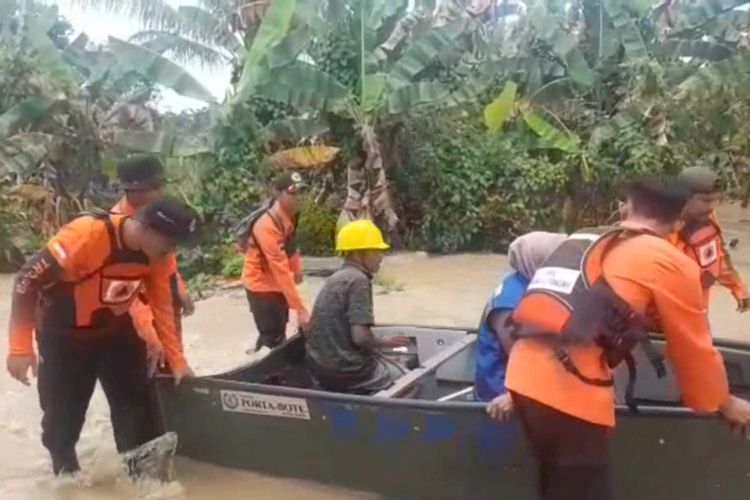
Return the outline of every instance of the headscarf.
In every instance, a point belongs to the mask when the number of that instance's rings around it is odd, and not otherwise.
[[[509,246],[509,261],[512,268],[530,280],[536,271],[559,245],[567,238],[566,234],[537,231],[526,234],[515,239]]]

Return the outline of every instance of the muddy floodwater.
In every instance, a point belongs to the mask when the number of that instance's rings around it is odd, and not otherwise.
[[[5,500],[110,499],[134,498],[135,490],[123,477],[114,446],[106,401],[98,387],[90,406],[78,450],[84,472],[82,480],[74,484],[51,480],[47,454],[40,442],[40,413],[35,386],[25,387],[11,379],[3,370],[0,376],[0,498]],[[475,327],[486,300],[508,268],[506,257],[491,254],[431,257],[421,254],[396,254],[386,260],[378,280],[375,311],[378,322]],[[240,289],[226,291],[198,303],[196,314],[185,322],[185,342],[188,358],[197,373],[203,375],[224,371],[249,360],[246,350],[253,346],[257,334],[248,309],[244,292]],[[212,466],[179,458],[176,465],[180,483],[153,493],[160,498],[218,499],[273,498],[277,500],[291,499],[372,498],[371,495],[308,482],[291,480]],[[750,314],[742,316],[735,311],[735,302],[724,289],[715,289],[710,310],[710,320],[715,336],[750,341]],[[739,242],[732,252],[733,261],[746,280],[750,280],[750,211],[727,205],[719,212],[727,241],[737,238]],[[12,277],[0,275],[0,325],[7,325]],[[320,278],[309,278],[303,288],[308,301],[312,301],[324,281]],[[7,341],[0,342],[0,353],[5,360]],[[261,448],[248,453],[264,453]]]

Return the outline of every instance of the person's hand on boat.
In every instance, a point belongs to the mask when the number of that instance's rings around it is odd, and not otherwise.
[[[185,293],[180,295],[180,300],[182,308],[182,315],[186,317],[191,316],[195,311],[195,307],[194,303],[189,294]]]
[[[505,393],[496,397],[487,405],[486,410],[487,414],[493,419],[500,421],[505,421],[509,419],[514,409],[513,400],[509,393]]]
[[[297,311],[298,327],[303,333],[307,333],[309,328],[310,320],[311,319],[310,314],[306,309],[301,309]]]
[[[750,438],[750,402],[735,396],[730,396],[727,402],[721,406],[719,410],[724,419],[730,424],[730,428],[736,432],[744,433],[746,437]]]
[[[29,370],[35,378],[37,375],[37,356],[32,352],[31,354],[21,355],[8,355],[6,362],[7,369],[12,377],[25,385],[30,385],[29,376]]]
[[[161,343],[159,342],[156,342],[147,344],[147,353],[148,375],[149,378],[154,376],[158,368],[162,368],[166,366],[166,359],[165,352]]]
[[[195,377],[194,371],[186,364],[182,369],[175,371],[173,374],[175,385],[179,385],[183,380],[187,378],[191,378]]]
[[[407,347],[410,343],[410,338],[406,336],[395,336],[391,337],[381,338],[382,346],[388,348],[394,348]]]
[[[738,306],[737,310],[741,313],[747,312],[750,308],[750,298],[742,298],[737,300]]]

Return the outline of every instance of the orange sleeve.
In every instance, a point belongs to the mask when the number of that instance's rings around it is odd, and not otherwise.
[[[303,270],[303,265],[301,255],[298,250],[290,259],[289,257],[290,268],[294,275],[302,274]]]
[[[727,400],[729,396],[728,380],[722,358],[713,345],[701,288],[698,267],[681,254],[679,259],[675,256],[668,256],[660,262],[661,266],[652,277],[654,301],[663,327],[667,345],[667,356],[672,364],[684,403],[695,410],[703,412],[716,412]]]
[[[734,267],[725,246],[722,238],[719,250],[719,255],[720,273],[717,279],[721,285],[730,290],[735,299],[740,300],[748,298],[748,291],[746,286],[738,273]]]
[[[257,223],[253,231],[253,235],[268,264],[269,270],[272,274],[286,299],[290,309],[295,310],[307,310],[297,290],[294,274],[290,260],[282,248],[284,236],[270,219],[267,217]]]
[[[74,279],[101,265],[105,254],[109,240],[104,224],[97,222],[90,218],[78,218],[66,225],[48,242],[47,246],[28,261],[19,272],[16,278],[13,290],[9,331],[9,353],[13,355],[25,355],[33,353],[33,335],[36,321],[36,309],[41,290],[52,286],[65,277]]]
[[[187,295],[187,290],[184,281],[179,272],[178,267],[176,255],[175,253],[170,253],[167,258],[167,264],[170,270],[170,274],[174,274],[176,279],[177,284],[178,292],[181,296]]]
[[[173,299],[170,281],[171,271],[167,262],[152,264],[152,271],[145,281],[145,289],[149,306],[153,312],[155,328],[159,339],[163,345],[166,357],[173,370],[178,371],[187,366],[187,362],[184,356],[177,325],[177,319],[173,303]]]
[[[154,326],[154,316],[150,306],[142,301],[143,300],[136,299],[130,307],[129,312],[132,318],[136,330],[139,336],[149,345],[159,345],[161,344]]]

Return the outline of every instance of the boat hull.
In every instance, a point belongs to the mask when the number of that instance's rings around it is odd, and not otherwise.
[[[536,499],[534,462],[516,419],[502,424],[488,419],[481,403],[391,399],[350,395],[208,377],[194,379],[177,387],[168,379],[158,379],[158,400],[164,428],[179,434],[179,455],[214,464],[276,475],[329,483],[353,489],[376,492],[390,498]],[[618,426],[613,439],[612,459],[617,499],[746,500],[750,489],[750,443],[730,434],[719,418],[699,416],[680,407],[644,407],[636,415],[626,409],[618,409]],[[734,345],[733,351],[747,353]]]

